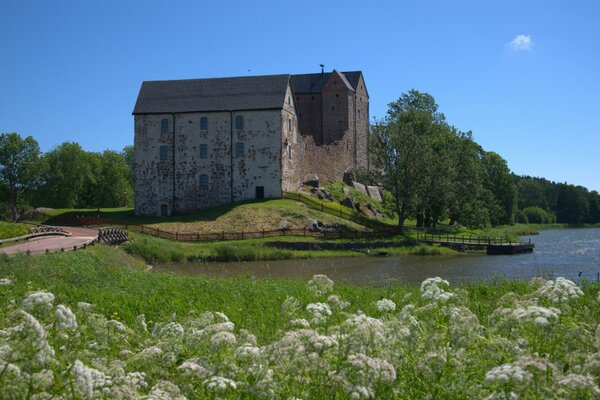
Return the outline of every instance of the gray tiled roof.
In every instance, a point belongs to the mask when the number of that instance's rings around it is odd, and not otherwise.
[[[143,81],[133,113],[134,114],[211,111],[239,110],[274,109],[283,107],[286,92],[290,78],[289,74],[275,75],[223,78],[158,81]]]
[[[324,84],[331,73],[325,73],[303,74],[293,75],[292,74],[290,79],[292,87],[295,93],[320,93]],[[342,76],[346,78],[351,87],[356,90],[361,73],[360,71],[354,71],[350,72],[341,72]]]

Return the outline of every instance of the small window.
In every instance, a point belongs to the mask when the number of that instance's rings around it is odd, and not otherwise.
[[[209,179],[208,175],[204,174],[202,175],[200,175],[200,189],[205,190],[209,188]]]
[[[235,153],[236,157],[243,157],[244,155],[244,143],[240,142],[237,142],[235,146]]]
[[[200,120],[200,130],[208,130],[208,118],[206,117],[201,117]]]
[[[160,160],[167,160],[168,158],[168,146],[160,146]]]
[[[206,159],[208,156],[208,148],[207,144],[201,144],[199,148],[199,157],[202,159]]]
[[[360,110],[356,110],[358,111],[358,118],[360,118],[361,112],[360,114]]]
[[[163,118],[161,121],[161,133],[167,133],[169,130],[169,121],[167,118]]]
[[[289,118],[288,121],[288,130],[290,133],[292,129],[291,125],[292,127],[291,122],[291,118]]]
[[[244,121],[243,116],[239,115],[235,117],[235,125],[236,129],[244,129]]]
[[[292,157],[292,149],[291,145],[288,144],[288,157],[291,161]]]
[[[335,106],[331,106],[331,111],[333,112],[335,110]]]
[[[161,204],[161,216],[167,216],[168,214],[168,208],[167,204]]]

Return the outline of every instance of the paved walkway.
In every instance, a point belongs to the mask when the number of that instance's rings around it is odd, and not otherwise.
[[[25,253],[28,251],[32,253],[38,253],[47,251],[52,252],[59,252],[62,248],[65,251],[73,250],[75,246],[79,248],[96,240],[98,233],[97,229],[62,227],[65,231],[72,233],[70,237],[53,236],[36,238],[6,247],[0,248],[0,253],[9,254]]]

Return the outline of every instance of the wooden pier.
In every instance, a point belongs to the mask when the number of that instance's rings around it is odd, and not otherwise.
[[[509,238],[505,237],[470,236],[464,235],[436,234],[418,233],[417,240],[422,243],[429,244],[436,244],[462,251],[469,249],[477,249],[481,250],[485,249],[488,255],[498,255],[517,254],[533,252],[535,244],[530,241],[528,243],[518,242],[512,242]]]

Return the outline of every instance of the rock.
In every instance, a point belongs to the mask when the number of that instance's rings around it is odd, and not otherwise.
[[[314,232],[322,230],[320,229],[322,225],[322,223],[321,222],[317,220],[311,219],[312,220],[308,220],[306,225],[309,230],[309,231]]]
[[[291,228],[291,224],[286,220],[281,220],[278,225],[280,230],[287,230]]]
[[[345,196],[350,197],[350,188],[348,186],[344,186],[342,190],[345,195]]]
[[[361,203],[359,208],[362,213],[366,216],[370,218],[372,218],[376,217],[376,213],[371,210],[368,206],[362,203]]]
[[[369,195],[372,199],[377,201],[382,202],[382,198],[381,193],[378,187],[376,186],[367,186],[368,191]]]
[[[365,185],[362,184],[358,182],[353,181],[352,183],[353,187],[359,191],[360,192],[368,196],[368,194]]]
[[[330,192],[323,188],[317,187],[319,188],[315,188],[311,189],[311,193],[312,193],[321,200],[332,201],[332,197]]]
[[[355,210],[355,207],[353,202],[351,198],[350,197],[346,197],[339,203],[344,206],[352,209]]]
[[[343,175],[343,182],[348,185],[352,185],[353,182],[355,178],[354,170],[350,168],[346,170]]]
[[[314,188],[318,188],[319,186],[319,177],[315,174],[310,174],[305,177],[303,184]]]

